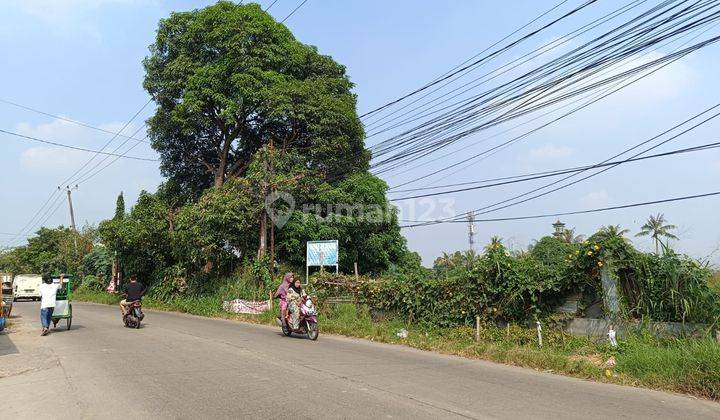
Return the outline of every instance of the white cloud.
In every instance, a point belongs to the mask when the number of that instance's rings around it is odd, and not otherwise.
[[[110,6],[143,5],[156,2],[151,0],[35,0],[3,0],[3,7],[29,17],[47,28],[59,33],[66,33],[79,34],[97,41],[101,38],[102,29],[94,15],[97,10]]]
[[[602,189],[600,190],[591,192],[581,197],[580,201],[584,206],[588,207],[592,207],[607,206],[610,202],[610,197],[606,190]]]
[[[66,171],[66,168],[82,165],[88,157],[85,153],[79,151],[67,150],[60,150],[50,147],[34,147],[21,152],[20,161],[22,168],[36,172],[57,172],[62,173]]]
[[[33,125],[23,123],[16,125],[16,131],[20,134],[44,140],[96,150],[100,149],[114,136],[82,127],[63,120],[54,120],[48,123]],[[36,144],[21,152],[20,157],[21,168],[34,172],[48,173],[57,172],[59,168],[75,168],[85,163],[94,154],[87,152],[69,149],[57,146]],[[102,129],[114,132],[120,131],[125,123],[117,122],[112,122],[99,125]],[[111,152],[126,139],[115,139],[105,151]],[[134,132],[135,127],[131,125],[122,132],[127,133]]]
[[[571,156],[573,153],[573,149],[567,146],[556,146],[550,143],[548,143],[541,147],[531,150],[521,158],[525,161],[542,161],[565,158]]]

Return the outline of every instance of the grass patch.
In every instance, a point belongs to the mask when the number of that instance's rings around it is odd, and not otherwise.
[[[715,340],[709,338],[701,339],[672,339],[660,340],[647,336],[634,336],[623,343],[618,361],[617,369],[642,383],[656,387],[672,389],[676,391],[694,394],[714,399],[720,399],[720,344]]]
[[[612,348],[604,342],[597,342],[585,337],[577,337],[547,327],[543,332],[544,347],[539,349],[535,330],[513,325],[509,329],[490,326],[483,327],[480,332],[480,340],[476,342],[474,329],[470,327],[439,328],[409,323],[395,317],[378,322],[373,320],[367,308],[346,304],[341,304],[324,308],[320,318],[320,332],[360,338],[378,342],[406,345],[418,349],[492,361],[587,379],[687,393],[720,401],[720,343],[710,339],[657,339],[647,335],[632,336],[622,342],[618,348]],[[211,295],[177,298],[162,302],[151,297],[144,298],[143,305],[149,308],[270,325],[275,325],[276,312],[272,311],[257,315],[232,314],[221,310],[223,290]],[[107,304],[117,304],[121,298],[115,295],[80,289],[74,295],[74,299]],[[609,369],[604,365],[610,356],[616,357],[617,365]],[[409,331],[408,338],[399,338],[396,333],[403,328]]]

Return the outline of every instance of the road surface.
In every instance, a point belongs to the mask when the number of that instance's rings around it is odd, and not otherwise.
[[[39,337],[39,305],[35,302],[20,302],[14,307],[13,333],[0,335],[0,417],[9,419],[198,418],[536,418],[720,418],[720,404],[667,393],[596,383],[481,361],[470,360],[364,341],[324,335],[315,343],[306,339],[283,337],[276,328],[169,313],[147,311],[144,327],[138,330],[123,328],[117,308],[75,302],[73,329],[59,330],[46,337]]]

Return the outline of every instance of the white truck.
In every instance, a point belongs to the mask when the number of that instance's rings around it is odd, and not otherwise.
[[[14,279],[14,300],[23,299],[39,300],[41,298],[40,291],[40,286],[42,282],[42,276],[38,274],[17,274]]]

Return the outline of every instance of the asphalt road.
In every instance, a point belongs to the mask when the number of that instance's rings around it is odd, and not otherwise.
[[[112,307],[75,303],[73,329],[56,331],[45,337],[39,337],[39,303],[21,302],[14,307],[13,332],[0,335],[0,417],[9,419],[186,418],[456,418],[720,418],[720,404],[661,392],[591,382],[502,365],[423,352],[397,346],[323,335],[315,342],[300,338],[286,338],[275,328],[175,314],[147,311],[143,329],[133,330],[122,327],[118,310]]]

